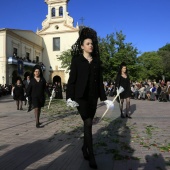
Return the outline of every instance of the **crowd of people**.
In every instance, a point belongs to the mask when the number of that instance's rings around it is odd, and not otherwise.
[[[20,60],[24,62],[28,62],[37,64],[43,66],[41,67],[45,66],[44,67],[46,66],[42,63],[44,62],[39,62],[39,61],[38,57],[37,60],[30,60],[29,56],[27,57],[20,57],[18,56],[14,53],[12,57],[13,58],[17,60]]]
[[[0,84],[0,97],[3,96],[11,94],[12,85],[8,85],[6,84],[4,85]]]
[[[161,102],[165,102],[170,101],[170,81],[165,82],[164,80],[159,80],[157,83],[154,79],[154,81],[148,80],[149,81],[137,82],[131,82],[131,99],[140,100],[156,101],[156,100]],[[110,82],[105,81],[104,83],[105,91],[107,96],[113,97],[115,93],[115,82]]]

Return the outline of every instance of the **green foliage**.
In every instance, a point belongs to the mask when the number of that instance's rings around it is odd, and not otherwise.
[[[139,70],[138,71],[138,78],[139,76],[141,80],[149,79],[153,80],[154,79],[160,79],[161,75],[162,77],[163,72],[162,59],[158,54],[157,52],[147,52],[143,53],[140,57],[138,57],[137,61]]]
[[[163,73],[167,79],[170,79],[170,44],[166,44],[166,45],[159,49],[158,52],[159,56],[162,58],[163,72]]]
[[[69,72],[71,63],[72,56],[71,55],[71,49],[70,49],[66,51],[61,52],[63,53],[58,57],[56,58],[61,61],[61,68],[66,69],[66,72]]]
[[[100,57],[103,64],[103,71],[104,79],[109,80],[107,79],[112,80],[116,77],[119,65],[123,62],[127,62],[126,63],[128,67],[129,73],[131,79],[136,79],[136,70],[137,72],[136,62],[138,51],[135,47],[132,46],[132,43],[126,43],[124,42],[126,37],[127,36],[123,35],[122,31],[114,33],[106,36],[106,38],[100,38],[99,36],[99,45]]]

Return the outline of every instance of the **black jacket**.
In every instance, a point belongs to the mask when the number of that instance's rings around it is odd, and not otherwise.
[[[72,100],[83,97],[88,81],[89,75],[89,64],[87,60],[82,56],[77,57],[73,57],[72,60],[71,64],[69,80],[68,81],[66,95],[66,99],[71,98]],[[100,100],[103,101],[107,99],[104,90],[103,79],[101,69],[100,60],[97,58],[93,58],[93,62],[95,63],[95,71],[94,76],[95,74],[94,80],[93,80],[97,87],[98,91],[98,96],[94,96],[96,97],[100,97]]]

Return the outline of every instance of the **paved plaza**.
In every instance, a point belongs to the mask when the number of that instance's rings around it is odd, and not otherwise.
[[[81,150],[83,137],[82,129],[82,122],[77,112],[69,108],[65,108],[66,110],[64,113],[60,112],[52,114],[47,113],[44,109],[40,120],[43,124],[44,128],[36,128],[33,110],[28,113],[25,105],[23,111],[17,110],[15,103],[11,96],[5,96],[0,98],[0,170],[72,170],[90,170],[88,163],[88,161],[84,160]],[[101,122],[97,122],[106,109],[105,105],[99,101],[97,112],[93,128],[93,139],[95,155],[98,167],[99,170],[170,170],[170,102],[147,101],[135,100],[131,99],[132,119],[121,119],[118,104],[116,101],[114,111],[109,111]]]

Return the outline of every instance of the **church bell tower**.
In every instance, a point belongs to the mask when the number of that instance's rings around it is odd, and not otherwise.
[[[51,82],[55,76],[59,76],[61,79],[61,83],[66,83],[68,79],[68,74],[61,66],[61,61],[59,61],[57,57],[61,55],[64,51],[71,49],[71,47],[76,41],[78,37],[79,30],[78,26],[74,27],[73,24],[73,19],[69,14],[67,9],[68,1],[70,0],[44,0],[47,5],[48,11],[45,19],[42,23],[42,28],[41,30],[37,30],[37,34],[43,38],[43,48],[44,46],[43,53],[43,63],[45,63],[47,69],[44,73],[45,77],[46,77],[47,81]]]

